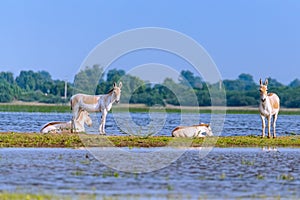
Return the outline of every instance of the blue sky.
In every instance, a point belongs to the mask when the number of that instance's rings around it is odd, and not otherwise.
[[[294,0],[279,1],[275,0],[254,0],[248,1],[237,0],[219,1],[215,0],[203,1],[199,0],[191,1],[156,0],[146,1],[135,0],[105,1],[92,1],[72,0],[68,1],[52,0],[1,0],[0,5],[0,25],[1,29],[0,36],[0,71],[10,71],[17,75],[22,70],[47,70],[54,79],[65,79],[72,80],[90,51],[106,39],[115,34],[131,29],[145,27],[161,27],[176,30],[192,38],[204,47],[216,64],[223,79],[236,79],[240,73],[250,73],[257,82],[260,77],[272,77],[283,83],[287,84],[296,78],[300,78],[300,1]],[[119,67],[128,70],[138,63],[128,60]],[[139,64],[154,62],[149,56],[145,59],[140,58]],[[190,69],[182,63],[176,65],[178,72],[182,69]],[[170,66],[175,63],[176,59],[169,62]],[[154,60],[159,63],[159,56]]]

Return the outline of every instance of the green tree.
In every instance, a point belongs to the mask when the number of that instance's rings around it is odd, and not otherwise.
[[[270,89],[284,87],[284,85],[276,80],[276,79],[271,78],[270,76],[268,79],[268,89]]]
[[[253,77],[252,75],[243,73],[239,75],[238,80],[241,85],[242,85],[244,91],[245,90],[249,90],[257,88],[257,84],[254,82]]]
[[[200,91],[196,91],[196,93],[198,100],[198,105],[201,106],[211,106],[211,102],[210,95],[208,90],[198,90]]]
[[[122,89],[122,93],[121,102],[128,103],[131,101],[135,101],[138,103],[142,103],[137,100],[137,99],[141,99],[137,96],[145,92],[146,87],[145,82],[139,78],[138,77],[127,74],[128,75],[123,75],[120,80],[116,80],[118,83],[118,81],[122,81],[123,84]],[[109,84],[111,84],[110,82]]]
[[[254,81],[252,75],[247,74],[243,73],[239,75],[238,79],[234,80],[224,80],[223,83],[227,91],[245,91],[252,90],[256,88],[257,88],[257,84]]]
[[[227,100],[227,105],[230,106],[248,106],[257,104],[257,100],[253,97],[246,95],[245,96],[245,92],[231,91],[230,91],[226,94]]]
[[[296,79],[292,81],[288,86],[293,88],[300,87],[300,80],[298,79]]]
[[[75,91],[73,92],[76,93],[95,94],[97,87],[97,86],[103,79],[103,68],[102,68],[98,65],[93,65],[93,67],[91,68],[87,66],[78,73],[75,75],[74,84]]]
[[[20,93],[20,89],[16,84],[13,75],[13,73],[9,72],[1,72],[0,75],[0,102],[10,102],[17,98]]]
[[[240,80],[224,80],[223,83],[224,86],[226,91],[242,91],[244,88],[244,84],[243,86]]]
[[[169,91],[172,91],[168,94],[166,94],[166,101],[169,105],[170,104],[185,106],[198,106],[197,96],[195,90],[192,88],[186,85],[181,84],[183,83],[178,84],[176,83],[171,79],[168,78],[164,81],[163,85],[168,88]]]
[[[107,81],[106,79],[108,90],[112,87],[114,83],[119,83],[122,78],[126,74],[125,71],[120,69],[121,70],[116,69],[112,69],[108,71],[107,76]]]
[[[51,82],[52,80],[52,78],[49,72],[45,71],[39,71],[37,72],[39,79],[40,77],[43,81],[44,82]]]
[[[8,82],[0,79],[0,102],[10,102],[12,101],[14,97],[12,87]]]
[[[200,77],[196,76],[194,76],[194,75],[191,71],[187,70],[182,70],[180,74],[179,79],[180,83],[186,86],[191,86],[192,88],[196,88],[201,89],[203,87],[202,84],[202,79]]]
[[[163,83],[154,85],[143,81],[138,77],[126,74],[124,70],[113,69],[108,71],[106,80],[104,80],[103,69],[96,65],[91,68],[87,67],[76,75],[74,82],[77,90],[75,92],[81,92],[94,94],[97,85],[96,94],[103,94],[108,92],[112,87],[113,83],[122,81],[123,85],[122,91],[121,102],[126,103],[143,103],[151,106],[156,104],[165,105],[165,104],[195,106],[209,106],[212,104],[210,96],[214,96],[214,105],[224,105],[224,100],[218,83],[208,85],[202,82],[201,78],[196,76],[191,72],[187,70],[181,72],[180,82],[178,83],[169,78],[165,79]],[[54,103],[63,102],[65,82],[60,80],[52,80],[51,75],[45,71],[34,72],[30,70],[28,71],[21,71],[15,80],[12,72],[0,72],[0,102],[10,102],[16,99],[26,101],[37,101],[49,103]],[[239,75],[237,79],[233,80],[224,80],[223,84],[226,91],[227,106],[258,106],[259,102],[259,93],[258,88],[251,75],[243,73]],[[293,80],[289,85],[285,85],[272,78],[268,78],[269,82],[269,92],[276,92],[280,98],[282,107],[300,108],[300,79]],[[71,96],[72,86],[69,82],[67,86],[69,98]]]
[[[9,72],[1,72],[0,75],[0,79],[4,80],[8,83],[10,84],[14,84],[15,82],[14,78],[13,73]]]
[[[57,80],[56,79],[53,83],[51,91],[51,95],[52,94],[59,97],[63,97],[65,92],[65,81]],[[70,87],[70,84],[67,83],[67,95],[68,97],[72,95],[72,91]]]
[[[19,76],[16,78],[16,82],[19,87],[23,89],[28,91],[33,90],[35,90],[36,86],[35,76],[33,71],[29,70],[31,71],[21,71]]]
[[[21,71],[19,76],[16,78],[16,82],[19,87],[27,91],[34,91],[39,90],[43,92],[44,93],[46,93],[49,88],[45,87],[48,83],[48,85],[51,84],[47,87],[51,87],[51,86],[52,81],[51,76],[48,72],[44,71],[34,72],[30,70],[28,71]]]

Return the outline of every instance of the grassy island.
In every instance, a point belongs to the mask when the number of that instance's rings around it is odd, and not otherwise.
[[[295,135],[293,136],[282,136],[275,138],[262,138],[259,136],[237,136],[217,137],[197,138],[193,139],[181,138],[175,138],[168,136],[152,136],[148,137],[128,136],[127,135],[121,136],[109,136],[111,135],[104,136],[89,134],[72,134],[68,133],[58,134],[23,133],[6,132],[4,133],[0,133],[0,147],[57,147],[76,148],[88,146],[91,147],[114,147],[112,146],[121,147],[157,147],[172,146],[180,147],[182,142],[184,148],[188,143],[190,147],[212,146],[219,147],[263,147],[267,146],[276,147],[300,147],[300,136]]]

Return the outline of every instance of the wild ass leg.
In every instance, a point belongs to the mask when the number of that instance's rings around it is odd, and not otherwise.
[[[270,115],[267,117],[268,121],[268,138],[272,137],[271,136],[271,115]]]
[[[79,106],[77,105],[73,107],[72,112],[71,128],[71,132],[77,132],[76,128],[77,129],[75,121],[77,120],[79,111]]]
[[[105,135],[105,124],[106,120],[107,110],[105,109],[102,111],[101,122],[99,129],[100,134],[101,134]]]
[[[265,135],[265,117],[261,115],[262,125],[262,139]]]
[[[276,138],[276,123],[278,115],[279,114],[275,114],[273,117],[273,130],[274,134],[273,137]]]

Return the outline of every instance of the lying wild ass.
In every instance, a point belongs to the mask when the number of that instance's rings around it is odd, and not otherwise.
[[[113,102],[119,103],[121,94],[122,82],[120,82],[118,87],[116,83],[114,83],[113,87],[114,88],[107,93],[109,94],[99,95],[95,95],[77,94],[72,96],[70,101],[72,110],[73,116],[72,120],[77,118],[78,113],[80,109],[87,110],[85,111],[92,112],[100,112],[102,113],[100,126],[99,129],[100,134],[105,134],[105,125],[107,113],[109,112],[112,107]],[[74,122],[73,126],[76,131],[76,125]]]
[[[260,103],[259,107],[260,115],[262,122],[262,137],[266,136],[265,135],[265,117],[267,118],[268,122],[268,138],[272,137],[271,136],[271,132],[270,128],[271,124],[271,117],[273,117],[273,133],[274,131],[273,137],[276,138],[276,123],[280,107],[280,100],[278,96],[274,93],[267,93],[268,89],[267,88],[268,83],[268,79],[266,79],[264,84],[263,85],[261,78],[260,81]]]
[[[40,131],[42,133],[60,133],[64,131],[68,132],[71,131],[72,125],[72,121],[67,121],[69,122],[50,122],[44,125]],[[84,110],[80,110],[79,116],[78,117],[76,121],[75,119],[76,129],[77,129],[76,132],[85,132],[85,129],[84,124],[90,126],[92,125],[92,121],[90,117],[88,112]]]
[[[172,132],[172,136],[175,137],[184,137],[193,138],[200,137],[213,136],[213,134],[211,128],[209,124],[198,124],[200,125],[186,126],[180,126],[175,128]]]

